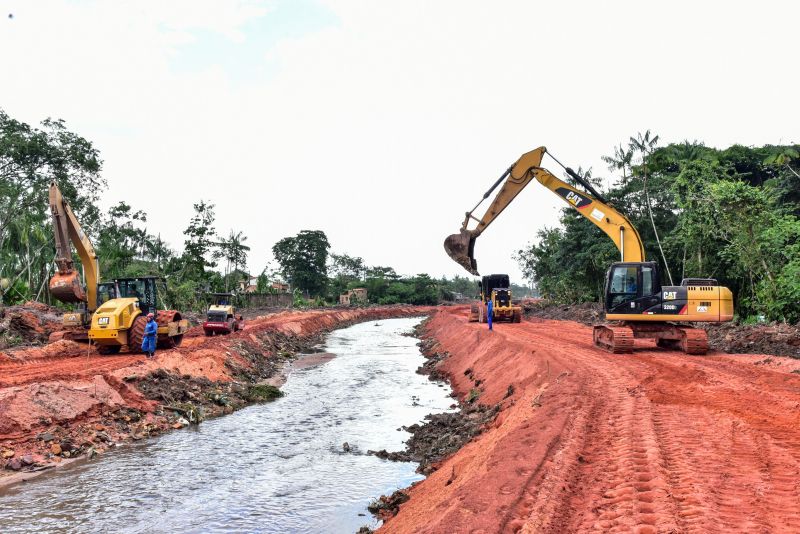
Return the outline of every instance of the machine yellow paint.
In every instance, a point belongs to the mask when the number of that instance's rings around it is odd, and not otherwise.
[[[621,261],[612,265],[607,275],[604,307],[607,321],[622,321],[619,325],[610,326],[600,325],[595,327],[595,343],[614,352],[629,352],[633,347],[633,339],[637,337],[655,338],[660,346],[669,347],[679,345],[687,353],[703,354],[707,349],[707,337],[704,331],[679,323],[696,322],[722,322],[732,320],[734,314],[733,297],[730,290],[709,279],[687,279],[679,286],[662,286],[656,262],[646,262],[643,243],[639,234],[628,218],[609,205],[590,183],[565,166],[566,173],[589,192],[582,191],[561,180],[540,165],[547,151],[543,146],[522,155],[493,185],[473,209],[467,212],[459,233],[446,237],[444,248],[450,257],[474,275],[478,274],[474,251],[476,239],[532,180],[536,180],[559,197],[605,233],[615,244],[620,251]],[[615,290],[611,282],[614,272],[619,269],[635,271],[639,286],[632,280],[628,289]],[[502,182],[501,188],[480,220],[472,214]],[[478,222],[474,229],[467,228],[471,220]],[[645,292],[645,282],[649,282],[649,289]]]
[[[98,293],[101,288],[115,295],[120,295],[119,284],[124,278],[100,284],[100,272],[98,259],[91,242],[54,181],[49,187],[49,201],[52,218],[58,271],[50,280],[49,289],[55,299],[69,303],[78,303],[81,307],[81,312],[66,312],[63,317],[64,331],[51,336],[51,341],[66,338],[78,340],[91,340],[102,353],[117,353],[123,346],[128,345],[131,351],[137,351],[141,349],[130,342],[131,332],[137,319],[142,313],[140,299],[129,296],[110,299],[98,306]],[[181,319],[180,314],[173,310],[159,310],[158,314],[159,324],[158,334],[160,344],[168,346],[177,346],[188,327],[188,321]],[[81,260],[84,276],[85,286],[81,284],[79,274],[73,263],[70,244],[74,246]],[[156,301],[149,304],[156,312]]]

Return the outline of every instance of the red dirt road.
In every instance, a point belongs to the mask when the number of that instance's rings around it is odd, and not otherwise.
[[[765,356],[717,354],[690,356],[643,345],[632,355],[613,355],[593,348],[591,328],[573,322],[547,321],[496,325],[494,333],[478,323],[467,323],[465,310],[437,311],[427,331],[451,355],[441,364],[462,399],[474,388],[482,390],[479,403],[503,405],[492,427],[441,464],[439,470],[410,490],[411,500],[401,506],[399,515],[387,521],[381,532],[620,532],[800,532],[800,374],[800,361]]]

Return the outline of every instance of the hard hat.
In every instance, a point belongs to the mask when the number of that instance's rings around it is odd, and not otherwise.
[[[147,318],[153,318],[154,316],[154,315],[152,312],[147,314]]]

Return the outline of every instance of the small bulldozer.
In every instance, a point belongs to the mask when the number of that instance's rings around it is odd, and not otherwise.
[[[225,335],[243,329],[244,323],[243,317],[236,314],[233,302],[235,295],[231,293],[211,293],[212,303],[208,308],[206,321],[203,324],[203,329],[206,336]]]

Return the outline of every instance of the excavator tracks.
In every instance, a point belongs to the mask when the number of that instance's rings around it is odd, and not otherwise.
[[[628,323],[628,325],[599,325],[594,327],[593,336],[595,345],[607,351],[614,353],[627,353],[632,352],[635,338],[646,338],[655,339],[657,346],[670,350],[680,350],[687,354],[694,355],[705,355],[708,349],[707,331],[689,326],[682,326],[671,324],[650,324]]]
[[[599,325],[594,327],[593,336],[595,345],[613,353],[631,353],[634,345],[634,332],[630,327],[624,326]]]
[[[707,334],[705,330],[689,327],[678,327],[681,333],[680,344],[681,350],[687,354],[702,355],[706,354],[708,350],[708,341]]]

